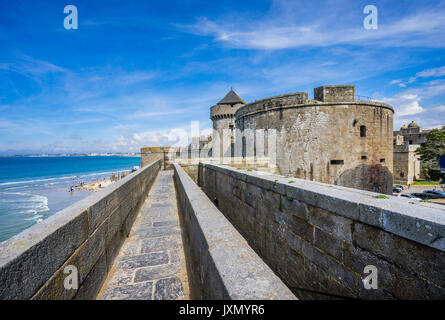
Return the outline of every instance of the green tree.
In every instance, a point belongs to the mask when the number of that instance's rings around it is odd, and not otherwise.
[[[427,135],[427,139],[425,143],[422,143],[420,147],[415,152],[420,155],[420,159],[425,165],[431,169],[439,169],[439,160],[441,155],[445,154],[445,125],[440,129],[435,129],[431,130],[429,134]]]

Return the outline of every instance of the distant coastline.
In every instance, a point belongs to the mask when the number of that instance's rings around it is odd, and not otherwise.
[[[133,153],[106,154],[102,155],[101,154],[57,154],[33,155],[0,157],[0,243],[29,227],[46,219],[59,211],[88,196],[93,192],[101,190],[107,186],[125,176],[141,165],[141,158]]]
[[[0,155],[0,157],[90,157],[97,156],[95,157],[104,156],[112,156],[133,157],[140,157],[140,153],[88,153],[82,154],[35,154],[13,155]]]

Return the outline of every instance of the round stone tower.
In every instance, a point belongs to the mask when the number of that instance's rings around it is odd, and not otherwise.
[[[308,100],[307,93],[303,92],[277,96],[246,104],[236,112],[236,128],[243,132],[247,129],[263,129],[266,135],[268,130],[273,130],[277,133],[276,146],[276,164],[282,174],[321,182],[383,193],[392,194],[393,145],[393,108],[386,104],[374,101],[355,99],[355,86],[323,86],[314,89],[314,100]]]
[[[210,107],[210,117],[213,123],[214,135],[218,135],[213,137],[214,145],[220,146],[220,150],[214,150],[211,152],[217,152],[220,156],[229,157],[233,156],[233,145],[235,137],[235,112],[241,107],[245,105],[245,102],[231,89],[222,100],[221,100],[214,106]]]

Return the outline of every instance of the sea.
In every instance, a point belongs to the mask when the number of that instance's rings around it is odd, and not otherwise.
[[[8,239],[35,224],[40,222],[68,206],[90,195],[92,191],[74,189],[71,193],[70,188],[82,182],[86,183],[97,180],[102,180],[120,172],[131,170],[136,166],[140,166],[141,157],[118,156],[45,156],[43,157],[0,157],[0,242]]]

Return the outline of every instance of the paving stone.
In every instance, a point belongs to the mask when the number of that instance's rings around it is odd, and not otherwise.
[[[132,282],[133,280],[134,274],[134,270],[119,270],[114,273],[110,279],[109,278],[108,285],[111,287],[116,286],[120,286],[128,284]]]
[[[125,242],[122,248],[122,251],[124,255],[137,255],[141,253],[141,241],[137,240],[138,241],[131,241]]]
[[[103,300],[152,300],[153,282],[146,282],[142,283],[111,288],[104,293],[102,297]]]
[[[150,266],[164,264],[168,263],[169,260],[167,252],[159,252],[157,253],[150,253],[141,255],[124,257],[120,260],[118,264],[118,268],[123,269],[129,269],[142,267],[146,266]]]
[[[166,220],[168,221],[161,221],[155,222],[153,223],[153,227],[157,227],[174,226],[179,226],[178,222],[176,221]]]
[[[174,188],[172,172],[161,171],[154,184],[149,196],[140,211],[128,238],[123,245],[114,265],[113,273],[104,285],[105,289],[102,299],[152,299],[155,290],[157,299],[169,299],[186,298],[189,294],[184,292],[184,286],[177,275],[181,274],[184,283],[188,282],[187,277],[183,278],[186,270],[185,262],[183,258],[183,247],[177,207],[176,193]]]
[[[173,278],[162,279],[156,282],[154,297],[154,300],[174,300],[179,298],[184,295],[182,283],[179,278],[175,277],[171,277]]]
[[[154,203],[156,204],[152,204],[151,207],[152,208],[165,208],[169,207],[172,208],[172,205],[169,203]]]
[[[161,237],[153,239],[146,239],[142,240],[141,249],[141,253],[157,252],[166,250],[171,249],[180,249],[182,244],[181,243],[181,238],[178,236],[169,236],[167,237]]]
[[[178,250],[170,250],[170,262],[173,263],[184,263],[183,258],[179,253]]]
[[[140,282],[159,279],[173,276],[181,271],[181,265],[177,264],[169,264],[167,265],[149,267],[137,269],[135,275],[134,282]]]
[[[145,238],[158,237],[171,235],[180,233],[180,232],[179,228],[171,227],[157,227],[141,226],[136,229],[134,233],[135,235],[139,235],[145,237]]]

